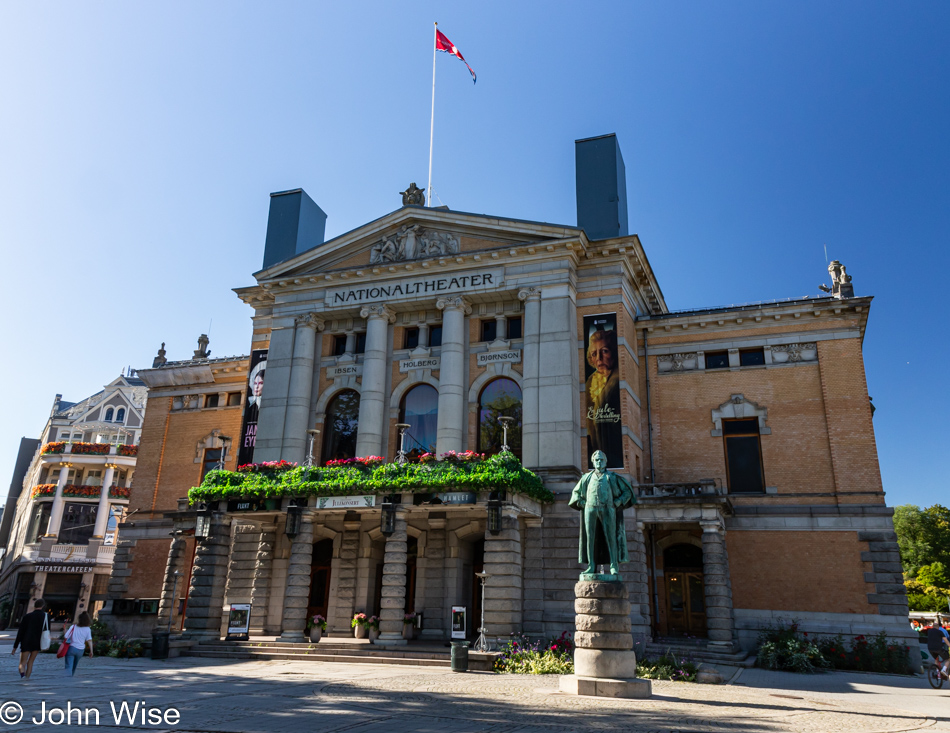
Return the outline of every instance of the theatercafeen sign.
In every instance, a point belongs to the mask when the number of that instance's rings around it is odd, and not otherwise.
[[[364,287],[329,290],[326,294],[326,306],[334,306],[385,301],[402,298],[414,298],[464,292],[493,290],[503,286],[503,269],[495,268],[464,275],[450,276],[430,276],[405,279],[380,285],[368,285]]]
[[[48,558],[38,558],[36,564],[33,568],[34,572],[65,573],[82,573],[91,572],[96,568],[96,563],[92,561],[79,561],[75,562],[56,560],[52,560]]]

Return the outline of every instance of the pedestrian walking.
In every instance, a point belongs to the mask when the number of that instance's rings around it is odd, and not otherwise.
[[[77,665],[84,652],[88,648],[90,658],[94,657],[91,627],[91,620],[88,612],[82,612],[79,616],[77,624],[73,625],[66,633],[65,639],[70,645],[65,657],[65,676],[74,676]]]
[[[19,624],[11,655],[16,653],[18,646],[21,650],[18,668],[21,678],[30,678],[36,657],[41,650],[42,639],[44,631],[48,632],[48,617],[45,610],[46,604],[43,599],[37,599],[34,603],[34,610],[23,616]]]

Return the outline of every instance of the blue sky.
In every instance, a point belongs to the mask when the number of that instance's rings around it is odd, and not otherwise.
[[[626,163],[631,231],[639,234],[672,309],[812,295],[827,278],[824,250],[847,265],[857,293],[875,295],[864,349],[883,477],[889,504],[947,502],[943,479],[950,472],[947,308],[943,293],[950,225],[950,4],[943,2],[652,2],[507,2],[51,3],[10,1],[0,4],[0,238],[6,275],[1,295],[3,343],[17,355],[9,360],[7,417],[0,426],[0,479],[7,485],[20,435],[38,435],[57,391],[73,401],[96,391],[128,365],[145,368],[163,340],[171,359],[187,358],[209,326],[213,355],[248,353],[250,312],[229,289],[249,284],[262,256],[269,192],[302,186],[328,214],[327,236],[337,235],[399,207],[399,193],[411,180],[426,186],[434,19],[479,74],[476,86],[459,60],[439,54],[433,188],[454,209],[570,224],[575,221],[573,139],[616,131]]]

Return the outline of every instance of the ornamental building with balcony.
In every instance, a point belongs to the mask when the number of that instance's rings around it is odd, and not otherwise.
[[[146,390],[141,379],[123,374],[92,396],[73,404],[56,395],[49,418],[38,440],[23,438],[0,532],[0,545],[5,549],[0,566],[0,608],[6,612],[2,621],[15,626],[36,598],[46,599],[53,622],[71,623],[83,610],[95,614],[104,604],[116,545],[118,524],[125,515],[143,424]]]
[[[879,472],[862,352],[872,298],[857,296],[842,264],[834,262],[827,294],[737,306],[671,311],[639,237],[628,232],[624,164],[614,135],[576,141],[577,224],[553,224],[426,207],[413,183],[403,194],[403,207],[325,242],[325,213],[300,189],[272,194],[262,269],[237,294],[252,310],[250,356],[157,363],[138,372],[150,391],[143,452],[131,499],[137,525],[123,531],[110,598],[127,613],[140,597],[161,597],[155,625],[180,629],[190,641],[216,641],[225,633],[231,604],[249,604],[249,633],[302,643],[309,616],[324,615],[331,635],[350,634],[353,614],[380,615],[378,645],[401,644],[406,614],[415,615],[415,630],[430,641],[477,635],[483,613],[486,636],[500,640],[515,632],[546,638],[574,629],[574,585],[578,578],[579,514],[567,504],[595,449],[606,453],[609,468],[631,482],[639,502],[622,514],[629,559],[620,569],[629,591],[633,632],[647,639],[688,640],[713,654],[735,655],[754,646],[759,630],[783,617],[814,633],[875,634],[911,639],[895,538]]]

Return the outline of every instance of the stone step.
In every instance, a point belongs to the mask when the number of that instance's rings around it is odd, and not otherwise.
[[[742,650],[732,653],[714,651],[707,649],[704,642],[697,643],[684,640],[659,640],[646,644],[646,650],[648,657],[654,657],[672,653],[677,656],[689,658],[696,661],[712,664],[718,664],[749,667],[754,666],[755,657],[747,652]]]
[[[438,660],[449,658],[449,652],[404,650],[396,648],[384,648],[354,649],[352,645],[348,646],[341,645],[336,648],[322,645],[304,646],[262,644],[258,645],[235,645],[227,643],[206,642],[195,647],[192,651],[211,652],[242,653],[273,653],[294,654],[300,656],[344,656],[391,657]]]
[[[343,662],[354,663],[427,666],[450,667],[450,659],[428,659],[401,657],[370,656],[363,654],[346,655],[342,654],[316,654],[270,651],[204,649],[199,646],[192,650],[183,652],[181,656],[204,658],[212,658],[230,660],[249,660],[253,659],[268,660]]]

